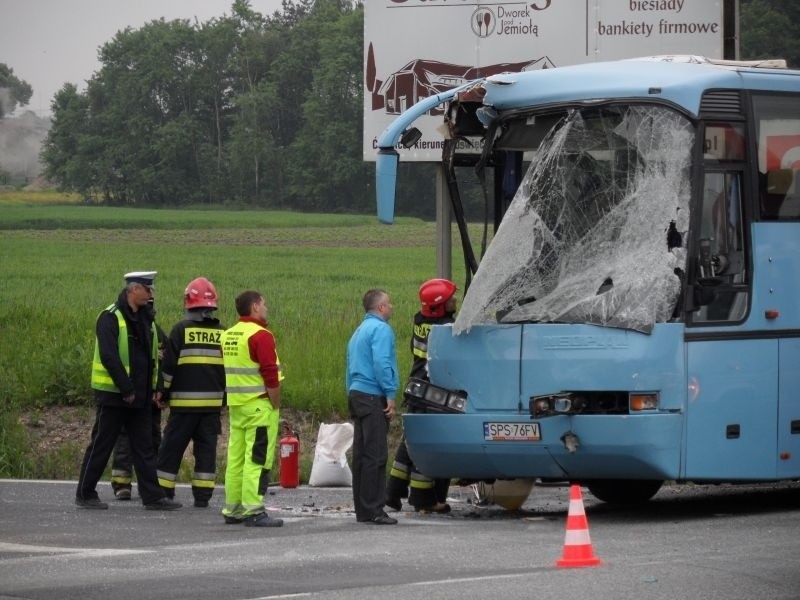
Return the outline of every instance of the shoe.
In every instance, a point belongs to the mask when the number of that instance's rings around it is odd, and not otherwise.
[[[194,507],[199,508],[206,508],[210,505],[208,500],[200,500],[196,499],[195,501],[194,499]]]
[[[224,515],[224,523],[227,524],[242,524],[244,519],[236,517],[227,515]]]
[[[451,512],[451,508],[449,504],[445,503],[438,503],[432,506],[420,507],[415,507],[415,511],[425,514],[428,513],[446,514]]]
[[[389,516],[385,513],[374,517],[368,522],[379,525],[393,525],[398,523],[397,519],[393,518]]]
[[[121,488],[115,491],[115,496],[117,500],[123,501],[127,501],[131,500],[131,490],[127,488]]]
[[[165,497],[158,500],[144,505],[144,508],[148,510],[161,510],[168,511],[180,509],[182,506],[182,504],[169,499]]]
[[[266,512],[255,515],[252,515],[244,518],[243,520],[245,527],[280,527],[284,524],[282,519],[274,518],[270,517]]]
[[[402,503],[400,499],[387,498],[384,505],[396,511],[401,511]]]
[[[86,509],[99,509],[104,510],[108,509],[108,504],[100,501],[99,498],[94,498],[82,499],[76,497],[75,503],[78,507]]]

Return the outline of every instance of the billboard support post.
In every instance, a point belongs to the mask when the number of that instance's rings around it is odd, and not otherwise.
[[[436,271],[439,278],[452,279],[452,247],[451,230],[452,214],[450,194],[446,181],[443,164],[439,163],[436,167],[435,190],[436,200]]]

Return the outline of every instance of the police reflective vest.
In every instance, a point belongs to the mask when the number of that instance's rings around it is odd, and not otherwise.
[[[227,404],[231,406],[242,405],[267,393],[264,381],[259,369],[260,365],[250,358],[248,339],[262,330],[269,331],[264,326],[248,321],[240,321],[224,332],[222,341],[223,345],[224,361],[226,380]],[[280,361],[276,355],[276,360],[279,370],[279,381],[284,378],[280,370]]]
[[[99,343],[96,337],[95,344],[91,380],[91,388],[102,391],[121,393],[100,359]],[[116,315],[118,325],[118,348],[119,356],[127,374],[130,375],[130,362],[127,327],[127,323],[117,304],[112,304],[101,312],[101,315],[106,312]],[[158,337],[155,323],[151,323],[152,343],[152,357],[154,364],[152,379],[152,388],[156,389],[158,373]]]

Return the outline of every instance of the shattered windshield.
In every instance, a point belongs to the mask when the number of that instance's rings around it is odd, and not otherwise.
[[[651,332],[654,323],[670,319],[681,294],[680,272],[685,269],[690,192],[689,167],[695,132],[689,120],[674,110],[654,105],[624,105],[575,109],[538,118],[549,127],[465,297],[454,327],[457,334],[481,323],[543,322],[586,323]],[[529,116],[509,124],[497,144],[506,139],[521,147],[537,117]]]

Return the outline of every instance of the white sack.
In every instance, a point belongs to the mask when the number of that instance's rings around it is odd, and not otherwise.
[[[347,461],[346,452],[352,446],[354,429],[352,423],[340,423],[328,424],[322,423],[319,429],[313,464],[309,480],[309,486],[326,487],[342,486],[346,487],[352,485],[352,473]]]

